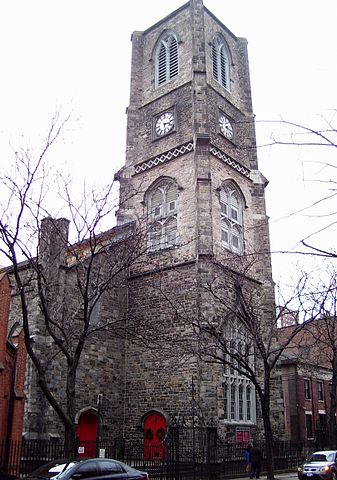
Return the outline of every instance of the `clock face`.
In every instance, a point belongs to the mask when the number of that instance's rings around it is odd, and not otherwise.
[[[155,126],[155,132],[157,136],[162,136],[168,133],[173,129],[174,125],[174,116],[173,112],[166,112],[162,114],[161,114],[156,121]]]
[[[230,120],[224,115],[222,115],[219,120],[219,124],[221,133],[227,138],[229,139],[233,139],[234,135],[234,129],[232,124]]]

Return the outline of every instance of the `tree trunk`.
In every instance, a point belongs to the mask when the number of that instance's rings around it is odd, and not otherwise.
[[[269,413],[265,415],[263,412],[263,418],[265,438],[265,453],[266,461],[267,475],[267,479],[272,480],[274,479],[274,461],[273,442],[273,438],[271,425]],[[262,407],[262,412],[264,410]]]
[[[265,453],[267,473],[267,480],[274,480],[274,462],[273,441],[273,437],[270,416],[270,386],[269,377],[265,378],[264,385],[265,389],[264,392],[260,391],[259,390],[264,429],[265,439]]]
[[[77,453],[76,449],[77,445],[76,438],[76,430],[75,423],[71,424],[73,425],[66,425],[65,427],[64,442],[64,447],[65,455],[67,459],[72,459],[76,457],[77,457]]]
[[[70,423],[65,426],[65,442],[64,447],[67,458],[73,458],[77,456],[76,447],[76,428],[75,424],[76,404],[76,373],[77,363],[72,361],[68,367],[67,371],[66,390],[66,405],[68,418],[70,419]]]

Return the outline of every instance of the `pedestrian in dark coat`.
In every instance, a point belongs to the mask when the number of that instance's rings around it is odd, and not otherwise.
[[[261,450],[261,449],[256,446],[253,446],[250,453],[251,457],[251,466],[250,477],[251,479],[255,477],[257,479],[259,479],[261,470],[261,466],[263,458],[263,454]]]

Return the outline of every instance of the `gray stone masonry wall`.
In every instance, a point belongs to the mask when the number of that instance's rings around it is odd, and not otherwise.
[[[170,419],[184,416],[186,420],[191,420],[191,399],[192,376],[198,378],[198,363],[196,358],[191,355],[191,343],[193,339],[191,324],[192,319],[197,315],[197,298],[198,294],[196,285],[195,264],[190,264],[149,274],[131,277],[129,287],[129,304],[128,315],[131,321],[136,321],[142,328],[142,334],[148,339],[147,343],[138,347],[130,342],[127,352],[126,360],[128,367],[126,371],[126,413],[125,424],[128,434],[134,435],[142,424],[143,416],[156,409],[164,412]]]
[[[211,12],[204,8],[201,0],[195,0],[173,13],[144,32],[136,32],[133,36],[132,74],[130,101],[128,113],[127,152],[126,164],[119,174],[123,203],[130,188],[136,194],[120,208],[119,217],[123,218],[125,212],[133,218],[146,216],[146,194],[157,179],[165,177],[173,178],[179,187],[179,194],[177,206],[180,248],[152,255],[133,268],[133,272],[138,275],[137,280],[132,280],[130,311],[135,311],[150,318],[158,316],[156,300],[144,310],[147,303],[143,297],[154,296],[149,284],[153,276],[154,264],[164,268],[177,267],[170,273],[172,288],[185,283],[191,285],[198,280],[193,265],[200,262],[204,256],[214,256],[214,260],[239,272],[241,259],[221,247],[220,212],[219,191],[225,181],[231,179],[242,193],[245,208],[243,214],[245,252],[254,260],[251,275],[261,283],[265,322],[269,323],[275,320],[274,290],[271,268],[268,220],[266,215],[264,192],[267,182],[258,170],[255,129],[250,85],[247,44],[245,39],[235,37]],[[173,80],[156,89],[154,82],[154,55],[156,43],[163,32],[171,29],[178,37],[179,75]],[[212,73],[212,40],[216,33],[221,33],[229,48],[231,57],[231,81],[230,92],[216,82]],[[162,154],[192,140],[194,148],[192,152],[157,165],[136,175],[132,166]],[[176,115],[176,130],[160,139],[153,138],[153,117],[168,108],[174,108]],[[147,388],[150,384],[156,392],[160,382],[144,357],[135,356],[135,366],[142,364],[145,372],[140,385],[146,384],[141,394],[143,408],[155,408],[142,397],[151,397]],[[209,392],[219,388],[220,372],[214,372],[201,389],[205,402],[213,413],[219,411],[218,401]],[[280,433],[282,423],[282,413],[281,396],[276,374],[276,380],[273,384],[273,417]],[[235,134],[233,142],[220,135],[218,123],[220,112],[224,112],[234,122]],[[209,152],[212,145],[237,162],[251,171],[247,177]],[[199,299],[192,308],[203,312],[212,307]],[[187,385],[191,383],[191,369],[187,368],[183,376]],[[172,392],[174,401],[168,410],[183,408]],[[178,270],[185,273],[183,278],[178,271],[177,265],[189,262],[190,267]],[[142,301],[137,300],[141,290],[134,285],[142,285]],[[162,409],[164,403],[162,391],[158,396]],[[215,268],[212,259],[209,269],[211,275]],[[128,377],[133,386],[132,374],[128,371]],[[131,419],[132,429],[137,420]],[[165,318],[164,310],[159,312]]]
[[[102,413],[104,435],[109,438],[120,436],[121,426],[123,418],[124,366],[125,331],[124,327],[126,302],[125,271],[114,278],[110,288],[101,297],[97,314],[92,320],[91,327],[98,329],[87,338],[77,371],[76,395],[77,399],[76,409],[77,419],[81,411],[88,409],[96,411],[98,394],[103,393]],[[85,263],[76,264],[69,268],[65,266],[65,257],[66,251],[56,239],[52,221],[48,219],[43,225],[40,245],[44,245],[41,257],[43,264],[43,271],[48,281],[46,287],[49,316],[62,328],[65,335],[64,340],[68,351],[73,351],[76,346],[82,326],[83,318],[83,302],[78,285],[78,279],[84,280],[86,272]],[[30,333],[33,340],[33,348],[40,360],[47,368],[47,382],[57,402],[65,409],[66,401],[66,377],[67,367],[65,359],[52,339],[47,333],[45,321],[40,308],[41,302],[35,281],[30,281],[28,296]],[[30,438],[63,437],[63,424],[43,395],[38,385],[34,366],[30,360],[27,368],[25,389],[26,397],[24,434]],[[96,257],[98,262],[91,275],[89,282],[90,286],[109,278],[109,262],[106,258],[103,264],[99,264],[100,257]],[[20,299],[16,291],[14,277],[10,276],[13,286],[10,325],[15,321],[21,323],[22,315]],[[24,278],[31,279],[32,269],[27,269],[23,272]],[[64,246],[67,238],[63,238]],[[64,255],[58,255],[62,250]]]
[[[212,420],[217,425],[222,438],[234,439],[236,426],[248,426],[255,437],[263,438],[263,429],[260,409],[257,407],[257,423],[239,424],[228,424],[224,419],[223,366],[201,362],[192,347],[200,343],[202,339],[193,328],[195,320],[215,318],[220,314],[221,308],[213,295],[205,290],[205,286],[224,274],[222,269],[210,259],[206,258],[197,262],[179,266],[130,278],[128,315],[130,323],[135,322],[139,331],[149,341],[140,346],[128,342],[126,357],[126,405],[125,430],[128,436],[134,436],[141,431],[143,418],[151,411],[156,410],[163,412],[169,420],[184,418],[187,423],[191,423],[192,407],[192,378],[194,382],[197,404],[197,417],[200,424],[209,424]],[[272,423],[281,436],[283,429],[283,416],[279,413],[282,409],[278,373],[275,372],[272,388],[272,395],[274,402],[278,402],[272,410]],[[229,302],[235,302],[229,287],[228,292],[221,292]]]

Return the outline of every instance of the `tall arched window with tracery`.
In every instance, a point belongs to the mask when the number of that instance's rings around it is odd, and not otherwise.
[[[173,180],[165,179],[159,183],[149,192],[147,204],[148,209],[149,229],[149,233],[148,237],[149,241],[149,249],[153,251],[170,247],[175,246],[177,239],[177,203],[178,191],[177,186]]]
[[[168,32],[163,36],[161,37],[158,43],[155,53],[155,81],[156,87],[160,86],[168,82],[174,78],[178,75],[178,43],[177,38],[172,32]]]
[[[224,355],[224,381],[223,386],[224,390],[223,394],[224,398],[224,420],[229,423],[251,423],[255,422],[256,416],[255,393],[254,387],[252,383],[244,374],[246,370],[245,365],[254,370],[255,361],[254,360],[254,351],[248,333],[235,317],[228,317],[224,323],[224,330],[223,334],[226,339],[227,351]]]
[[[221,35],[217,34],[213,39],[212,46],[212,56],[213,72],[213,76],[217,82],[230,91],[230,55],[229,50],[225,41]]]
[[[239,254],[243,254],[243,202],[242,197],[235,186],[232,182],[228,182],[221,188],[220,193],[221,228],[221,243],[224,248]]]

